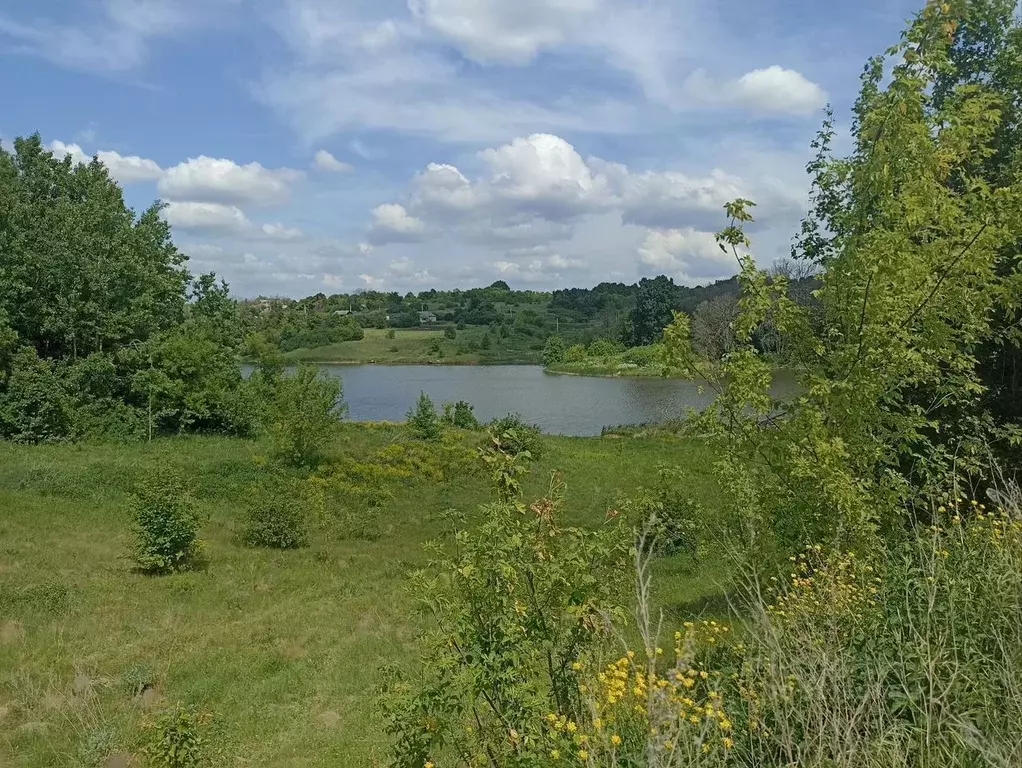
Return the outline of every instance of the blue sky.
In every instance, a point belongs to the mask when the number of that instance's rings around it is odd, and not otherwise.
[[[81,158],[100,153],[136,210],[164,198],[176,241],[196,271],[216,270],[240,296],[345,292],[363,288],[406,290],[484,285],[500,277],[516,287],[553,288],[666,273],[689,285],[729,276],[735,267],[712,243],[725,200],[742,195],[758,202],[753,249],[762,264],[784,255],[806,205],[808,145],[829,101],[845,126],[865,59],[893,44],[921,0],[870,0],[841,4],[805,0],[79,0],[46,0],[0,5],[0,59],[5,87],[0,135],[4,140],[38,131],[54,150]]]

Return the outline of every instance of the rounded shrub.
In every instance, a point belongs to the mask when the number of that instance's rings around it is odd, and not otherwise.
[[[149,479],[139,485],[131,499],[133,524],[136,540],[132,555],[140,570],[149,573],[165,573],[189,569],[196,563],[202,544],[197,537],[202,521],[195,501],[178,475],[165,469],[158,471]]]
[[[248,515],[243,536],[244,541],[251,546],[258,546],[282,549],[294,549],[307,545],[309,535],[309,518],[304,497],[296,482],[287,477],[269,476],[254,488],[250,496]]]

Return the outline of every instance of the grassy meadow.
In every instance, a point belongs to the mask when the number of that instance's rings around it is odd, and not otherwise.
[[[456,332],[456,339],[445,338],[443,329],[393,329],[394,339],[388,338],[388,331],[383,329],[366,329],[362,340],[336,343],[311,349],[301,348],[285,354],[285,359],[291,362],[308,362],[346,364],[510,364],[538,364],[542,362],[542,343],[518,337],[502,338],[485,327],[471,327]],[[484,337],[489,337],[490,348],[484,350]]]
[[[412,667],[417,659],[417,622],[406,576],[426,560],[423,543],[443,533],[442,509],[473,511],[492,497],[484,474],[456,469],[439,479],[435,471],[389,480],[375,538],[354,541],[336,520],[319,521],[308,547],[290,552],[252,548],[239,543],[247,492],[259,474],[260,444],[240,439],[193,437],[160,439],[150,444],[21,446],[0,443],[0,751],[3,768],[134,765],[153,713],[179,703],[214,715],[207,733],[224,766],[322,766],[382,764],[388,742],[374,697],[383,663]],[[701,443],[668,437],[588,438],[545,437],[544,453],[527,478],[527,499],[541,495],[554,469],[563,471],[567,484],[565,512],[579,525],[598,525],[624,495],[652,480],[651,467],[664,462],[681,466],[692,496],[712,509],[716,495],[709,453]],[[129,495],[138,481],[159,466],[174,466],[185,476],[208,518],[203,530],[209,566],[199,571],[156,577],[134,573],[130,559]],[[661,564],[660,601],[670,614],[687,617],[719,606],[715,575],[670,558]],[[370,461],[383,449],[415,444],[402,426],[344,424],[330,449],[334,460]],[[482,433],[456,432],[464,457],[483,439]]]

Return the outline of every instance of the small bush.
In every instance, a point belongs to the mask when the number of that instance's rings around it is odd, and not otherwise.
[[[416,437],[426,440],[439,440],[443,433],[443,424],[436,412],[434,402],[425,392],[421,392],[414,409],[409,410],[406,418],[409,426]]]
[[[489,332],[483,335],[481,342],[481,349],[486,350],[490,349],[491,345],[491,338]]]
[[[443,408],[443,421],[448,424],[457,428],[469,430],[479,430],[480,424],[474,414],[474,407],[469,403],[465,401],[459,401],[455,403],[444,403]]]
[[[388,329],[386,333],[386,338],[391,340],[395,339],[396,335],[396,333],[394,329]]]
[[[346,408],[342,400],[342,385],[339,379],[325,375],[314,365],[300,365],[294,375],[283,378],[277,386],[271,409],[270,433],[275,457],[291,466],[307,467],[314,466],[322,460],[326,446]]]
[[[149,727],[144,752],[151,764],[163,768],[197,768],[205,764],[206,740],[201,734],[201,730],[210,723],[211,715],[181,708],[159,715]]]
[[[545,365],[550,365],[563,362],[567,349],[567,345],[563,337],[555,334],[550,336],[545,343],[543,353],[543,360]]]
[[[305,500],[296,482],[290,478],[279,476],[271,476],[264,479],[251,493],[247,523],[243,537],[248,545],[285,549],[300,548],[308,543],[309,523]]]
[[[653,488],[642,489],[636,498],[624,506],[636,508],[637,514],[633,517],[646,527],[651,545],[657,554],[670,556],[679,553],[695,554],[701,542],[703,534],[703,521],[708,517],[697,502],[685,495],[685,476],[683,471],[676,467],[659,466],[656,471],[657,481]]]
[[[591,343],[588,349],[588,355],[592,357],[602,358],[611,356],[623,351],[624,347],[619,343],[606,339],[597,339]]]
[[[156,471],[153,478],[142,483],[132,497],[133,528],[136,536],[136,543],[132,555],[140,570],[149,573],[165,573],[188,569],[196,563],[203,543],[197,539],[202,520],[197,510],[196,502],[177,475],[166,470]]]
[[[542,454],[542,431],[538,426],[527,423],[519,414],[509,414],[492,421],[487,426],[489,431],[501,438],[501,444],[506,452],[513,454],[528,452],[533,460],[540,458]]]
[[[585,361],[589,355],[585,345],[577,344],[567,348],[564,353],[563,358],[563,362],[576,363]]]
[[[627,349],[622,358],[623,362],[633,364],[642,367],[650,366],[657,362],[658,356],[658,345],[650,345]]]
[[[454,326],[447,326],[444,330],[444,337],[451,340],[455,339],[458,335]]]

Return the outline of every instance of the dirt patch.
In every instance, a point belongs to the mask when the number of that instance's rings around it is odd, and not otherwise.
[[[159,689],[152,687],[147,687],[141,694],[136,697],[137,704],[147,711],[153,711],[162,707],[166,700],[162,693]]]
[[[336,712],[332,711],[327,711],[322,713],[318,717],[318,719],[323,726],[330,729],[336,728],[339,724],[341,719],[340,715]]]
[[[21,642],[24,638],[25,632],[22,622],[15,620],[0,621],[0,644],[13,644],[17,642]]]
[[[138,763],[132,755],[125,753],[118,753],[109,756],[102,764],[103,768],[137,768]]]
[[[91,679],[86,675],[80,673],[75,676],[72,687],[73,691],[76,696],[86,696],[92,691],[93,685]]]

